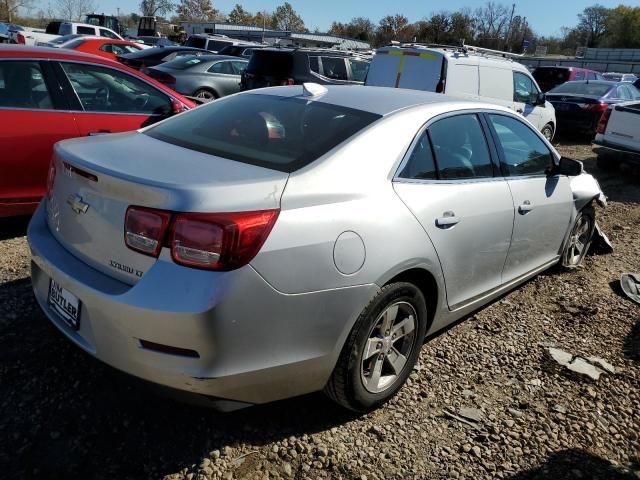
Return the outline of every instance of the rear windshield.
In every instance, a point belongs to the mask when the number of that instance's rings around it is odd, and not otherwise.
[[[293,65],[293,55],[288,52],[276,52],[272,51],[256,50],[251,57],[247,69],[247,73],[263,76],[276,77],[287,77],[291,76]]]
[[[227,46],[231,45],[233,43],[226,41],[221,41],[209,40],[208,44],[207,49],[210,50],[218,51]]]
[[[85,42],[85,39],[81,38],[78,39],[69,41],[65,44],[65,48],[71,49],[75,49],[77,47],[81,45]]]
[[[596,96],[600,97],[606,95],[609,90],[614,86],[602,83],[579,82],[568,82],[558,86],[548,93],[555,93],[576,94]]]
[[[186,46],[204,49],[206,46],[206,39],[201,37],[197,37],[191,36],[193,37],[189,37],[185,45]]]
[[[209,61],[196,56],[190,56],[185,56],[179,57],[175,60],[171,61],[164,64],[163,67],[169,68],[177,70],[186,70],[204,62]]]
[[[150,128],[143,133],[156,139],[189,149],[241,162],[286,172],[292,172],[310,163],[381,117],[372,113],[304,99],[258,94],[242,94],[213,102]]]
[[[570,72],[568,69],[562,68],[538,68],[533,72],[533,76],[538,83],[549,83],[558,84],[566,82],[569,78]]]

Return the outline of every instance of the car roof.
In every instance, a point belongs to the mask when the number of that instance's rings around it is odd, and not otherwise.
[[[463,108],[466,104],[478,109],[489,109],[512,112],[506,108],[491,104],[467,100],[432,92],[400,88],[346,85],[322,85],[327,91],[317,97],[317,101],[385,116],[398,111],[413,107],[429,105],[440,105],[445,103]],[[245,93],[250,94],[265,94],[290,98],[298,97],[314,101],[314,97],[302,97],[302,86],[287,86],[285,87],[274,87],[250,90]]]
[[[91,61],[97,63],[104,63],[112,66],[113,61],[101,58],[94,55],[70,49],[65,49],[49,47],[32,47],[21,45],[12,45],[0,44],[0,58],[5,57],[28,58],[26,57],[49,58],[78,59]]]

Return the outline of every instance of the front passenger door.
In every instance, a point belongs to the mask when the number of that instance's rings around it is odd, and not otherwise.
[[[561,175],[547,176],[547,169],[553,165],[553,154],[537,132],[533,131],[526,123],[514,117],[498,114],[488,114],[489,123],[492,127],[501,159],[501,167],[513,198],[515,212],[512,241],[504,267],[503,278],[504,283],[531,272],[542,265],[557,258],[570,220],[573,206],[573,199],[568,177]]]
[[[540,110],[542,107],[535,105],[539,92],[535,85],[530,77],[521,72],[514,72],[514,99],[516,111],[521,114],[535,126],[540,130],[544,126],[542,123],[542,116]]]

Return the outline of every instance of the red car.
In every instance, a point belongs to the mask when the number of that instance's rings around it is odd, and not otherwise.
[[[123,54],[136,52],[143,49],[139,44],[125,40],[106,38],[86,38],[80,37],[65,44],[63,48],[71,49],[104,57],[116,61],[116,56]]]
[[[12,216],[32,213],[44,194],[49,161],[54,143],[66,138],[134,130],[196,106],[193,102],[141,73],[106,59],[70,50],[6,45],[0,45],[0,217]]]

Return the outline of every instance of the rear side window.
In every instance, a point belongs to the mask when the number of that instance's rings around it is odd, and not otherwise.
[[[498,142],[503,154],[503,167],[507,175],[511,176],[534,175],[543,175],[548,167],[552,166],[553,158],[551,152],[538,135],[522,122],[514,118],[505,116],[491,114],[489,117],[498,137]]]
[[[11,108],[40,109],[52,109],[53,107],[50,95],[44,79],[44,75],[37,62],[15,61],[2,61],[0,64],[0,107]]]
[[[104,29],[100,29],[100,36],[109,38],[114,39],[118,39],[118,38],[115,34],[108,30]]]
[[[319,65],[319,61],[317,56],[310,56],[309,59],[310,66],[310,70],[316,73],[320,73]]]
[[[229,45],[232,45],[232,43],[223,41],[209,40],[208,44],[206,48],[209,50],[218,51],[225,47]]]
[[[230,61],[222,61],[214,64],[207,70],[212,73],[223,74],[230,74],[228,75],[234,74],[233,66]]]
[[[399,178],[412,179],[437,179],[437,173],[429,139],[426,131],[421,134],[419,140],[414,147],[408,160],[405,166],[399,174]]]
[[[91,27],[87,27],[79,26],[77,28],[77,32],[78,34],[89,35],[95,35],[95,29]]]
[[[369,66],[369,63],[364,61],[359,60],[349,59],[352,75],[352,80],[360,82],[364,82],[366,78]]]
[[[206,46],[206,39],[201,37],[197,37],[191,36],[187,41],[185,45],[189,47],[199,48],[204,49]]]
[[[253,54],[247,68],[247,72],[256,75],[274,77],[287,77],[291,76],[293,65],[293,55],[289,52],[284,52],[264,51],[257,50]]]
[[[225,98],[198,108],[148,129],[144,133],[156,139],[189,149],[233,160],[286,172],[292,172],[312,162],[381,117],[376,114],[315,101],[310,102],[302,99],[258,94],[248,94]]]
[[[431,138],[440,179],[464,179],[493,177],[493,168],[488,148],[482,127],[476,114],[464,114],[445,118],[435,122],[427,129]]]
[[[347,70],[344,58],[326,57],[322,57],[322,65],[323,75],[328,78],[338,80],[348,80]]]

